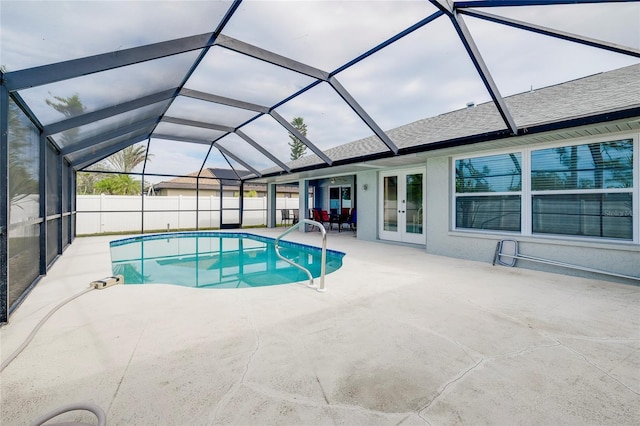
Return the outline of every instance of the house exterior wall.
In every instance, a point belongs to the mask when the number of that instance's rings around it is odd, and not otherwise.
[[[359,239],[370,241],[374,241],[378,239],[377,227],[379,214],[378,207],[378,173],[372,169],[368,171],[361,172],[356,175],[356,180],[359,186],[356,188],[358,201],[357,212],[357,235]],[[364,185],[367,185],[367,191],[364,190]]]
[[[425,160],[426,166],[426,253],[484,262],[492,262],[498,241],[505,239],[518,240],[519,252],[527,255],[630,276],[640,276],[640,247],[638,218],[640,175],[638,140],[640,135],[626,133],[621,135],[613,134],[605,139],[613,140],[630,137],[635,139],[634,151],[633,234],[636,241],[626,241],[592,237],[583,237],[547,234],[543,235],[485,230],[455,230],[454,217],[455,180],[453,171],[454,167],[454,156],[433,154]],[[380,190],[378,177],[381,171],[365,171],[357,174],[358,189],[358,238],[372,241],[380,239],[378,231]],[[522,260],[518,260],[517,267],[554,272],[563,274],[625,282],[630,280],[593,273]],[[604,139],[601,135],[598,139],[586,139],[566,140],[567,144],[587,144]],[[466,153],[458,151],[455,156],[478,155],[478,151],[471,148]],[[555,145],[537,144],[527,148],[540,149]],[[367,191],[362,190],[364,183],[369,187]],[[527,196],[523,193],[523,204]]]

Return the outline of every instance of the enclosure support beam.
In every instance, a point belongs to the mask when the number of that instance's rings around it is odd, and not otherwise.
[[[238,213],[239,217],[239,228],[242,228],[243,224],[244,208],[244,182],[245,181],[241,180],[239,186],[239,209]]]
[[[196,187],[195,191],[196,197],[195,201],[196,203],[196,211],[195,217],[196,215],[195,224],[195,230],[199,232],[199,215],[200,211],[199,207],[200,191],[200,177],[201,169],[197,175],[196,175],[195,179],[196,183]]]
[[[193,143],[198,144],[211,145],[212,142],[210,140],[200,139],[188,137],[175,136],[155,133],[152,136],[153,139],[169,140],[171,141],[182,142]]]
[[[167,90],[116,105],[80,115],[44,126],[44,132],[47,136],[65,131],[66,130],[88,124],[120,114],[147,106],[156,103],[168,100],[174,96],[178,89],[174,88]]]
[[[65,183],[67,186],[68,195],[67,200],[67,211],[69,215],[66,220],[68,221],[68,227],[66,236],[68,245],[72,244],[74,237],[74,231],[73,227],[75,214],[73,206],[74,206],[76,197],[76,193],[74,184],[75,180],[75,174],[71,166],[66,160],[62,159],[63,165],[67,170],[66,174],[67,178]]]
[[[53,83],[121,67],[135,64],[204,48],[213,45],[213,33],[206,33],[178,39],[96,55],[7,73],[5,75],[6,81],[5,83],[9,91],[14,91]]]
[[[492,22],[552,37],[593,47],[636,57],[640,57],[640,49],[624,46],[571,33],[553,29],[543,26],[525,22],[514,19],[499,16],[482,11],[476,10],[460,10],[460,13]]]
[[[48,228],[47,213],[48,209],[47,178],[48,169],[47,158],[47,141],[45,135],[40,131],[39,143],[39,214],[42,221],[40,225],[39,247],[40,245],[39,268],[39,275],[46,275],[47,265],[47,248]]]
[[[468,1],[456,1],[456,9],[465,8],[477,8],[500,7],[525,6],[545,6],[554,5],[575,4],[579,4],[602,3],[607,0],[498,0],[500,1],[492,0],[472,0]],[[608,0],[610,2],[618,2],[627,1],[629,0]]]
[[[450,16],[452,22],[455,29],[478,73],[498,110],[508,129],[515,135],[518,133],[518,127],[508,108],[504,99],[500,93],[496,84],[487,66],[482,57],[468,28],[461,15],[454,11]]]
[[[64,156],[89,148],[93,146],[112,139],[135,132],[139,133],[144,131],[145,137],[149,134],[152,128],[157,122],[157,118],[155,117],[144,120],[120,127],[110,131],[96,135],[64,148],[61,150],[61,154]]]
[[[220,131],[229,133],[234,131],[235,129],[231,127],[215,124],[180,118],[167,116],[165,115],[161,121],[163,122],[181,125],[188,126],[203,128],[207,129]]]
[[[246,102],[199,91],[185,88],[180,89],[180,95],[196,99],[219,104],[266,114],[269,112],[269,107]]]
[[[216,38],[215,44],[237,52],[274,65],[320,80],[326,81],[328,77],[328,73],[308,65],[252,45],[222,34]]]
[[[309,180],[305,179],[301,179],[298,184],[299,194],[299,218],[301,219],[305,218],[309,220],[308,213],[310,209],[309,200]],[[307,226],[302,226],[298,229],[302,232],[307,232]]]
[[[332,164],[332,160],[317,147],[295,128],[283,117],[274,110],[273,110],[268,113],[290,133],[295,137],[301,141],[310,149],[321,159],[327,164],[330,165]]]
[[[387,146],[389,150],[396,154],[398,153],[398,147],[391,140],[388,136],[357,102],[339,82],[335,77],[331,77],[328,82],[339,95],[364,122],[383,143]]]
[[[63,222],[65,218],[64,216],[63,195],[63,173],[64,161],[62,155],[58,152],[56,152],[57,179],[58,205],[58,211],[60,215],[60,218],[57,224],[58,231],[57,248],[57,255],[61,255],[63,250]]]
[[[279,160],[272,154],[251,138],[240,130],[236,130],[235,133],[243,139],[253,147],[272,161],[279,167],[285,171],[290,172],[291,170],[288,166]]]
[[[276,183],[267,183],[267,228],[275,228],[276,226]]]
[[[260,172],[254,168],[244,161],[239,157],[230,152],[221,146],[217,145],[215,145],[216,148],[226,156],[227,156],[231,158],[237,162],[242,165],[250,171],[257,177],[261,177],[262,176]]]
[[[70,192],[70,204],[71,218],[69,234],[70,236],[70,245],[75,238],[77,234],[76,230],[77,216],[77,173],[75,169],[74,170],[69,162],[70,183],[71,187]]]
[[[8,234],[9,206],[8,179],[8,119],[9,99],[8,92],[3,83],[0,87],[0,324],[8,322]]]
[[[97,162],[129,146],[142,141],[148,139],[148,135],[143,135],[132,139],[121,142],[115,145],[110,146],[94,153],[90,153],[86,155],[71,162],[72,166],[77,170],[81,169]]]

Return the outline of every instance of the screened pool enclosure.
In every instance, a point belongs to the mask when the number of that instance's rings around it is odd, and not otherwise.
[[[580,0],[518,1],[188,1],[0,1],[0,177],[1,203],[0,232],[0,323],[4,321],[77,234],[77,194],[98,194],[114,189],[139,198],[131,218],[144,230],[145,202],[157,182],[180,177],[194,178],[196,194],[213,180],[202,172],[209,169],[227,170],[226,179],[238,187],[237,225],[242,226],[244,184],[268,184],[267,197],[275,200],[275,184],[299,184],[304,181],[367,169],[368,162],[386,159],[405,165],[418,153],[603,121],[607,117],[586,114],[565,122],[539,120],[537,126],[522,126],[516,106],[508,107],[505,97],[640,62],[639,2]],[[481,126],[459,123],[453,138],[433,120],[427,138],[393,130],[419,120],[482,104],[491,106]],[[610,113],[609,117],[626,118],[639,115],[638,107]],[[188,207],[197,228],[204,204]],[[267,225],[274,225],[275,205],[270,204]]]

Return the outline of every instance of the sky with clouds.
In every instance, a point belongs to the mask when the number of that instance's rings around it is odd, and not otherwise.
[[[0,1],[0,63],[10,71],[214,31],[231,2],[206,1]],[[484,103],[491,99],[447,17],[443,16],[335,76],[383,130],[464,107],[467,102]],[[248,1],[244,1],[223,30],[223,34],[326,71],[331,72],[396,34],[437,11],[429,1]],[[463,17],[503,97],[640,62],[632,57],[583,46],[465,16]],[[78,94],[89,112],[179,85],[199,52],[188,53],[21,91],[21,95],[45,125],[65,118],[45,104],[48,97]],[[314,79],[216,46],[210,50],[184,87],[270,107],[312,83]],[[640,49],[640,2],[619,3],[499,8],[486,9],[488,12]],[[321,84],[275,109],[288,121],[300,115],[308,125],[308,138],[322,150],[372,135],[371,131],[326,82]],[[153,156],[146,172],[185,174],[199,169],[209,148],[205,145],[184,143],[176,144],[152,138],[150,149]],[[236,127],[254,115],[238,108],[216,106],[190,98],[178,98],[166,115]],[[264,116],[241,128],[244,133],[264,146],[281,161],[289,161],[288,133],[270,117]],[[274,165],[265,156],[233,134],[220,142],[223,147],[246,159],[258,170]],[[200,129],[179,129],[181,135],[196,138],[214,137]],[[157,130],[166,133],[177,127],[163,122]],[[208,167],[218,165],[219,152],[206,163]],[[122,118],[129,123],[139,118],[139,113]]]

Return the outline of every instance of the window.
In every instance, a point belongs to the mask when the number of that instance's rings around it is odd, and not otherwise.
[[[633,139],[561,147],[531,151],[532,219],[532,233],[557,234],[624,239],[633,240],[632,203],[633,181]]]
[[[634,140],[630,138],[620,140],[568,145],[539,149],[525,149],[519,152],[455,159],[455,229],[465,229],[521,232],[527,235],[543,235],[548,234],[626,240],[634,241],[634,193],[637,198],[638,185],[634,180]]]
[[[521,154],[517,153],[504,154],[482,157],[460,159],[455,161],[456,183],[456,199],[455,203],[456,217],[456,228],[514,231],[521,231],[521,197],[522,177]]]
[[[330,198],[329,196],[330,213],[338,215],[342,212],[342,209],[349,209],[352,207],[351,198],[351,186],[334,186],[329,189]]]

